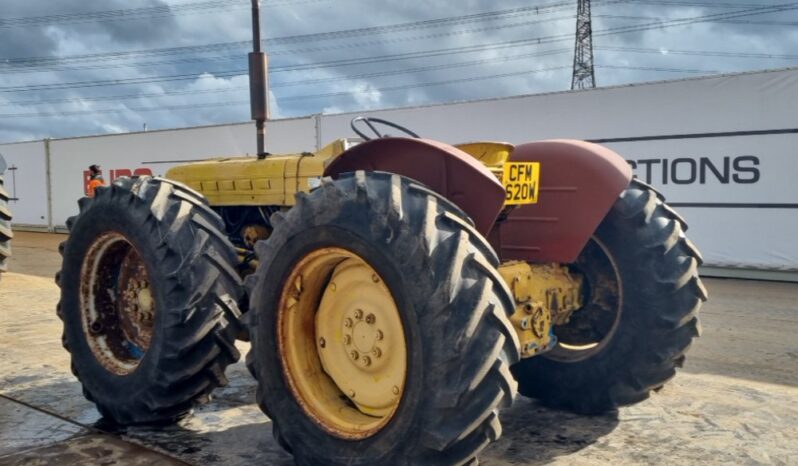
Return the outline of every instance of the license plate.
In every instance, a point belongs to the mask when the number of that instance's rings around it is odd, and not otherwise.
[[[505,188],[505,205],[513,205],[534,204],[538,202],[540,167],[540,162],[508,162],[503,165],[503,174],[502,181]]]

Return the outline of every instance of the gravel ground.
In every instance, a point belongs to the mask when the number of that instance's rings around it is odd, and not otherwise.
[[[552,464],[798,464],[798,284],[734,280],[706,279],[711,299],[702,310],[704,335],[690,351],[685,369],[664,389],[643,403],[601,417],[581,417],[540,407],[534,401],[522,398],[502,414],[504,436],[483,453],[480,464],[492,466]],[[179,425],[160,429],[134,428],[119,432],[105,431],[93,406],[82,397],[80,387],[69,371],[68,355],[60,346],[61,325],[54,312],[59,293],[52,278],[60,263],[56,245],[65,237],[59,235],[19,233],[14,242],[14,253],[9,272],[0,280],[0,465],[55,464],[164,464],[229,465],[260,464],[289,465],[293,462],[272,439],[270,422],[253,403],[255,384],[241,362],[230,368],[230,386],[216,392],[214,400]],[[248,345],[239,344],[243,353]]]

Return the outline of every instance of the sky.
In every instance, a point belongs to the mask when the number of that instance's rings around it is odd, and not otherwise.
[[[0,143],[39,139],[149,130],[248,121],[247,54],[251,47],[250,0],[0,0]],[[428,1],[362,0],[262,0],[262,23],[265,51],[269,54],[271,118],[431,104],[569,90],[571,85],[577,0],[505,1],[488,0]],[[594,0],[592,5],[596,86],[685,78],[711,74],[798,66],[798,2],[753,0],[695,1]]]

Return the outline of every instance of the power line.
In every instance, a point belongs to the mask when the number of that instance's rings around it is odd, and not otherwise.
[[[732,19],[728,20],[720,19],[719,20],[707,21],[712,23],[729,24],[759,25],[776,26],[798,26],[798,21],[763,20],[742,20]],[[593,15],[594,18],[629,20],[658,20],[659,18],[651,16],[639,16],[617,15]]]
[[[596,47],[596,50],[654,54],[666,56],[671,55],[704,56],[736,58],[753,58],[770,59],[793,60],[798,60],[798,55],[761,53],[751,52],[734,52],[695,50],[662,49],[648,48],[622,47],[600,46],[602,47]]]
[[[213,1],[193,2],[140,8],[61,14],[31,17],[24,17],[0,19],[0,28],[30,27],[71,24],[103,22],[125,20],[151,19],[175,16],[185,14],[200,14],[209,13],[215,10],[222,9],[226,10],[244,8],[250,5],[249,0],[211,0]],[[263,7],[273,7],[322,2],[327,0],[274,0],[264,2]]]
[[[326,98],[367,94],[375,92],[393,92],[402,90],[479,81],[502,78],[522,76],[537,73],[569,69],[568,65],[548,68],[527,70],[515,72],[439,81],[378,88],[371,88],[359,91],[340,92],[310,95],[301,95],[284,97],[277,99],[277,103],[289,101],[311,100]],[[178,106],[134,107],[123,109],[109,109],[56,112],[46,112],[11,114],[0,114],[0,118],[50,117],[55,116],[69,116],[93,114],[124,113],[131,111],[153,111],[176,110],[239,105],[249,105],[248,99],[240,101],[230,101],[202,104],[194,104]]]
[[[571,49],[555,49],[540,52],[523,54],[444,64],[440,64],[414,68],[403,68],[399,70],[384,71],[355,75],[350,75],[304,80],[273,83],[271,87],[276,88],[332,82],[346,80],[351,80],[367,78],[433,71],[492,63],[514,61],[526,58],[546,56],[567,53]],[[218,93],[247,90],[245,86],[227,88],[178,91],[167,91],[160,93],[134,94],[75,98],[19,101],[12,101],[0,104],[0,106],[7,106],[18,105],[22,106],[42,104],[79,103],[94,101],[105,101],[124,100],[138,98],[154,98],[185,95]]]
[[[445,26],[458,25],[484,21],[490,19],[506,19],[531,14],[545,14],[562,9],[570,3],[558,3],[534,7],[526,7],[426,20],[401,23],[390,25],[297,35],[268,38],[263,41],[263,46],[272,46],[357,37],[367,35],[376,35]],[[39,66],[69,62],[101,61],[126,59],[144,56],[158,56],[180,54],[215,52],[222,50],[238,49],[250,46],[250,41],[237,41],[235,42],[215,43],[196,46],[188,46],[143,50],[76,55],[61,57],[24,57],[0,59],[0,65],[9,66]],[[481,28],[478,32],[503,27],[503,25],[494,25],[489,28]],[[521,23],[516,26],[527,25],[532,23]],[[285,54],[278,51],[269,54]],[[622,0],[612,0],[617,2]]]
[[[595,65],[599,68],[621,70],[648,71],[679,73],[704,74],[708,75],[725,73],[725,71],[701,69],[678,68],[664,67],[655,67],[633,66],[607,65]]]
[[[735,18],[798,9],[798,2],[755,8],[732,12],[676,19],[663,22],[658,22],[593,31],[593,36],[605,36],[687,25],[700,23],[719,18]],[[144,77],[112,80],[32,85],[0,88],[0,92],[24,92],[36,90],[55,90],[88,87],[98,87],[125,84],[140,84],[158,82],[187,80],[194,79],[195,75],[180,75]],[[523,44],[532,45],[539,45],[572,39],[572,34],[560,34],[529,39],[524,39],[506,42],[502,44],[509,47]],[[216,77],[230,77],[244,72],[244,70],[214,72]],[[344,44],[331,48],[352,47],[358,46],[362,44]],[[308,50],[322,51],[331,49],[326,46]]]

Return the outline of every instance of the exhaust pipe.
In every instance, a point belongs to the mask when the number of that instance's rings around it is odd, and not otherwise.
[[[249,53],[249,72],[251,117],[256,123],[257,157],[261,160],[268,155],[265,150],[265,121],[269,119],[268,94],[268,60],[266,54],[261,51],[260,20],[259,0],[252,0],[253,52]]]

